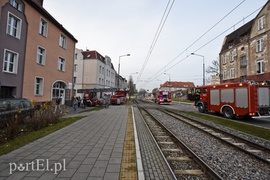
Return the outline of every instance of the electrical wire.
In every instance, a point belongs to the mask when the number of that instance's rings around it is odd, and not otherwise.
[[[169,0],[166,7],[161,20],[155,35],[151,45],[148,53],[141,70],[140,71],[137,79],[140,79],[143,72],[145,68],[147,63],[149,60],[153,50],[159,37],[162,30],[166,21],[171,10],[175,0],[171,3],[171,5],[170,4],[171,1],[172,0]],[[168,11],[168,7],[169,7],[169,9]],[[170,5],[170,6],[171,7],[168,6]]]
[[[181,62],[187,59],[190,55],[188,55],[180,60],[179,61],[168,68],[167,69],[166,67],[171,64],[171,63],[177,59],[192,46],[207,33],[212,29],[220,22],[238,7],[245,1],[243,1],[238,5],[224,17],[217,23],[212,27],[205,33],[201,36],[193,43],[187,48],[175,57],[175,58],[162,68],[155,74],[151,77],[150,77],[148,82],[143,85],[144,86],[148,84],[152,81],[157,78],[161,75],[163,74],[163,69],[166,69],[164,72],[169,70],[171,69]],[[224,31],[217,36],[212,39],[196,50],[195,49],[194,53],[198,51],[206,46],[225,33],[234,27],[238,24],[242,22],[244,20],[241,20],[239,21]],[[256,12],[260,10],[263,7],[260,7],[260,8],[254,11],[250,14],[243,19],[245,19],[252,15]]]

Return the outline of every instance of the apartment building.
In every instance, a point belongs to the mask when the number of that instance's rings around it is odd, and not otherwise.
[[[269,1],[268,1],[254,19],[253,19],[230,34],[225,37],[220,54],[221,83],[228,82],[238,82],[251,81],[262,82],[270,80],[270,64],[269,60],[270,56],[270,50],[269,46],[270,38],[270,5]]]
[[[43,0],[2,0],[0,4],[2,8],[1,12],[0,31],[1,42],[0,43],[0,67],[2,71],[0,72],[1,90],[1,97],[22,97],[35,100],[39,102],[50,101],[59,96],[62,98],[62,103],[64,104],[71,99],[73,76],[75,45],[77,41],[70,32],[69,32],[43,8]]]
[[[75,91],[79,89],[92,89],[97,88],[95,89],[108,88],[115,88],[116,84],[116,72],[109,56],[103,56],[99,53],[96,51],[90,51],[88,50],[84,51],[76,48],[75,54],[74,75],[74,87]],[[76,93],[76,97],[81,95]]]

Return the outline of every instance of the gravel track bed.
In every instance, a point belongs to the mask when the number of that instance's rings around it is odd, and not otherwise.
[[[177,135],[179,139],[185,143],[202,159],[211,167],[222,177],[225,179],[265,179],[269,179],[270,175],[270,165],[262,162],[253,157],[242,152],[235,148],[233,148],[211,136],[200,131],[180,121],[175,119],[170,116],[160,112],[160,111],[151,109],[150,112]],[[255,137],[249,136],[246,134],[235,131],[219,126],[209,123],[214,126],[225,130],[238,135],[245,138],[270,147],[270,143],[261,139]]]

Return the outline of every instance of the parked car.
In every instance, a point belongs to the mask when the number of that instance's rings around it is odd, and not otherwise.
[[[23,121],[26,117],[30,117],[32,116],[34,112],[34,108],[30,101],[30,100],[23,98],[10,98],[6,99],[0,99],[0,125],[5,123],[9,121],[10,120],[14,119],[15,115],[19,121],[21,120]]]

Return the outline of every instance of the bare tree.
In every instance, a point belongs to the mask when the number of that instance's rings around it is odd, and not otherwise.
[[[212,62],[212,66],[208,66],[206,70],[206,73],[211,74],[215,74],[217,76],[221,75],[220,74],[220,64],[219,60],[213,60]]]

